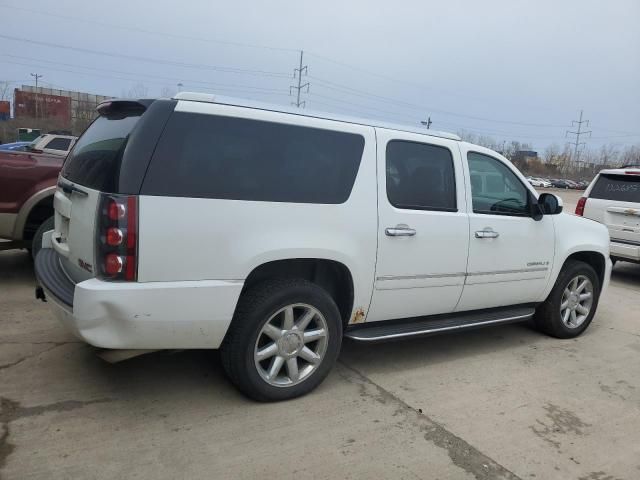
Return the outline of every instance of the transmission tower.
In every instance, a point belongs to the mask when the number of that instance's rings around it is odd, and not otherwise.
[[[299,108],[302,107],[303,109],[306,105],[306,102],[301,100],[300,98],[302,90],[306,88],[306,93],[310,92],[309,91],[309,82],[302,84],[302,77],[304,73],[305,77],[308,73],[308,65],[303,66],[303,52],[301,49],[300,54],[300,60],[299,67],[294,69],[294,79],[297,78],[297,86],[290,86],[290,96],[295,89],[296,91],[296,101],[291,104]]]
[[[570,142],[574,147],[574,163],[579,163],[579,155],[581,151],[580,147],[586,145],[586,143],[580,141],[581,136],[586,135],[591,136],[592,131],[583,131],[582,127],[584,123],[587,128],[589,125],[589,120],[583,120],[583,112],[581,109],[580,113],[579,120],[572,121],[572,126],[577,126],[577,131],[571,131],[567,130],[564,137],[568,137],[570,135],[575,135],[575,142]]]

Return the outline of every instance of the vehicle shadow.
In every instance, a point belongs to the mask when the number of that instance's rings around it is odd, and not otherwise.
[[[640,288],[640,264],[636,264],[628,262],[618,261],[612,271],[611,281],[623,282],[626,287],[636,287]]]
[[[32,283],[34,280],[33,262],[30,253],[26,250],[6,250],[0,252],[0,286],[17,283],[22,285]]]
[[[340,361],[356,369],[360,367],[366,368],[367,372],[376,373],[395,371],[404,371],[412,369],[432,366],[443,363],[483,356],[498,351],[502,352],[525,348],[545,341],[547,337],[535,330],[530,322],[498,326],[425,337],[373,344],[344,341]]]

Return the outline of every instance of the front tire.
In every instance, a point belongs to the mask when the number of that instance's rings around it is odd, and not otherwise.
[[[568,260],[563,267],[550,294],[543,304],[539,306],[534,317],[535,324],[540,330],[549,335],[558,338],[573,338],[578,336],[586,330],[594,317],[597,307],[600,294],[600,281],[594,269],[587,263],[575,260]]]
[[[251,288],[241,296],[232,322],[221,348],[221,357],[225,371],[233,384],[248,397],[260,401],[276,401],[298,397],[311,391],[321,383],[334,365],[340,349],[342,337],[342,322],[338,308],[329,294],[316,284],[302,279],[274,279]]]

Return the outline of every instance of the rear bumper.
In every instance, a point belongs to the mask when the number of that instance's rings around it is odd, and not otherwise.
[[[622,243],[612,239],[610,245],[610,255],[617,258],[631,260],[636,262],[640,262],[640,244],[633,244],[636,242],[628,242]]]
[[[75,284],[69,280],[59,263],[57,254],[52,249],[42,248],[36,260],[36,275],[44,290],[57,318],[79,338],[92,345],[103,348],[160,349],[217,348],[222,342],[232,318],[243,285],[241,281],[212,280],[169,282],[147,282],[143,283],[109,282],[92,279]]]

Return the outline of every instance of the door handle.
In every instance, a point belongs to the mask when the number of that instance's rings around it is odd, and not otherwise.
[[[400,224],[394,227],[387,227],[385,230],[385,234],[388,236],[413,236],[416,234],[416,230],[411,228],[404,224]]]
[[[481,239],[486,238],[498,238],[500,234],[489,227],[486,227],[482,230],[476,231],[475,234],[475,238]]]

